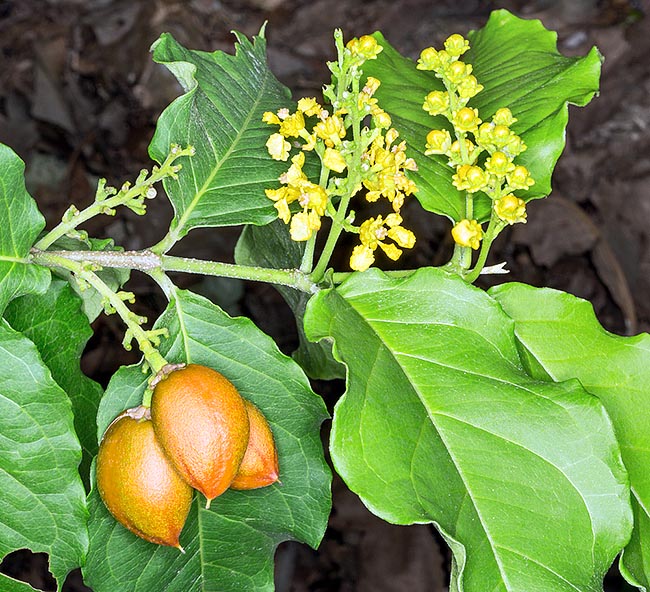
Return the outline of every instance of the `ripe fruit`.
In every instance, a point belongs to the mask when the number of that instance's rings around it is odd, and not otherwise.
[[[244,401],[233,384],[218,372],[204,366],[192,364],[173,371],[157,383],[152,396],[151,415],[156,434],[167,456],[188,483],[206,496],[208,508],[210,501],[225,491],[230,485],[238,470],[247,448],[249,436],[249,421]]]
[[[259,409],[249,401],[245,401],[250,427],[248,446],[238,472],[231,484],[231,489],[242,490],[254,489],[270,485],[278,480],[278,463],[277,452],[270,427],[266,419]]]
[[[148,408],[138,407],[124,412],[114,420],[105,433],[98,451],[96,474],[98,491],[107,508],[118,521],[136,535],[152,543],[180,547],[179,537],[190,509],[193,492],[168,460],[155,436]]]

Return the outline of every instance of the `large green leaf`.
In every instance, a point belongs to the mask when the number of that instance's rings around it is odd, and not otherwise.
[[[34,201],[25,189],[24,174],[24,163],[11,149],[0,143],[0,239],[0,315],[9,301],[21,295],[31,293],[43,293],[47,288],[50,277],[49,271],[45,268],[27,263],[29,252],[45,223]]]
[[[80,472],[85,482],[88,483],[90,461],[97,451],[96,420],[97,409],[103,390],[101,386],[83,374],[80,367],[80,360],[85,346],[92,333],[87,317],[83,314],[80,300],[67,282],[54,278],[44,295],[27,295],[12,301],[6,310],[5,317],[13,328],[21,332],[36,345],[44,362],[51,372],[55,381],[68,395],[72,402],[75,429],[81,443],[84,454]]]
[[[203,508],[205,500],[198,495],[181,538],[187,554],[148,543],[132,535],[112,519],[94,491],[91,495],[91,547],[84,572],[87,582],[98,592],[128,589],[132,591],[242,591],[253,592],[273,590],[273,560],[275,549],[280,542],[293,538],[317,547],[326,526],[330,508],[330,474],[323,457],[320,436],[320,425],[326,415],[323,403],[311,390],[303,373],[293,361],[280,353],[273,341],[245,318],[231,318],[210,302],[189,292],[180,291],[157,325],[169,327],[171,338],[165,341],[163,352],[169,361],[184,361],[206,365],[220,371],[232,381],[244,397],[255,403],[269,420],[278,446],[281,484],[252,491],[228,491],[213,502],[209,511]],[[122,409],[139,404],[147,381],[138,367],[122,368],[113,378],[100,407],[98,425],[100,433]]]
[[[334,337],[336,353],[348,368],[348,389],[335,408],[331,441],[332,458],[338,472],[371,510],[388,521],[404,524],[434,522],[450,543],[454,556],[451,590],[469,592],[501,591],[518,592],[601,591],[604,572],[629,538],[632,520],[627,479],[613,430],[602,405],[574,380],[562,383],[532,380],[520,363],[511,321],[486,293],[438,269],[424,268],[404,279],[394,279],[376,270],[354,275],[338,288],[322,291],[309,302],[305,319],[307,334],[312,339]]]
[[[44,552],[50,554],[50,570],[61,586],[67,573],[82,563],[88,543],[84,489],[77,470],[81,457],[81,448],[74,433],[72,409],[68,397],[54,381],[33,343],[2,321],[0,325],[0,409],[0,559],[14,550],[28,548],[35,552]]]
[[[594,47],[586,57],[564,57],[556,49],[556,32],[547,31],[539,20],[523,20],[504,10],[493,11],[485,28],[469,34],[471,49],[463,57],[464,62],[473,64],[474,74],[485,89],[470,101],[470,106],[478,108],[482,120],[487,120],[501,107],[509,107],[518,121],[511,128],[524,139],[529,149],[517,159],[517,163],[527,166],[536,182],[532,188],[521,195],[525,200],[543,197],[550,193],[553,168],[564,147],[569,103],[582,106],[588,103],[598,90],[601,60],[599,52]],[[452,169],[447,166],[445,157],[424,157],[424,148],[427,132],[432,129],[449,128],[449,124],[443,116],[432,117],[422,110],[423,99],[432,90],[443,90],[442,82],[431,72],[417,71],[413,61],[403,57],[393,49],[379,32],[376,37],[384,49],[377,59],[365,63],[364,73],[378,78],[383,82],[376,94],[380,104],[393,117],[393,124],[407,142],[420,169],[412,175],[419,188],[417,197],[425,209],[445,215],[456,221],[465,217],[464,197],[451,184]],[[489,201],[483,194],[476,213],[481,220],[489,217]]]
[[[291,240],[286,224],[279,220],[268,225],[260,227],[250,226],[245,227],[238,241],[235,252],[235,259],[238,264],[273,268],[275,269],[290,268],[299,269],[304,251],[304,244]],[[310,378],[327,380],[345,377],[343,366],[334,359],[331,349],[331,344],[325,341],[317,343],[310,342],[304,334],[303,319],[306,305],[311,295],[288,287],[275,286],[291,308],[296,318],[299,341],[299,347],[293,352],[292,356]]]
[[[629,473],[635,517],[635,529],[632,539],[623,556],[623,567],[628,570],[630,578],[650,590],[650,335],[645,334],[634,337],[621,337],[606,332],[595,317],[591,304],[569,294],[549,289],[540,289],[518,284],[506,284],[493,289],[491,293],[515,322],[516,337],[534,359],[531,371],[542,377],[546,374],[553,380],[579,379],[587,391],[598,397],[609,413],[621,448],[623,460]]]
[[[232,56],[220,51],[209,53],[185,49],[168,34],[164,34],[153,46],[153,60],[166,65],[176,76],[187,92],[172,103],[161,115],[150,148],[151,157],[160,162],[166,157],[171,144],[193,145],[196,149],[195,157],[181,159],[185,169],[177,181],[165,180],[165,188],[175,210],[169,236],[163,245],[168,248],[194,227],[268,223],[278,215],[264,192],[265,188],[277,186],[277,180],[288,164],[271,159],[264,146],[272,130],[261,120],[263,113],[288,106],[290,101],[289,90],[280,84],[268,68],[266,61],[266,44],[263,36],[256,36],[253,43],[243,36],[237,34],[236,54]]]

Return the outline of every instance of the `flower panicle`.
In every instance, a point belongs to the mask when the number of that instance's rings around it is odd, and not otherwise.
[[[449,124],[441,129],[432,129],[426,137],[425,156],[444,156],[454,171],[452,182],[457,189],[471,195],[482,192],[492,199],[493,213],[500,226],[526,222],[525,201],[512,192],[528,190],[535,182],[527,168],[514,161],[527,149],[524,141],[511,128],[517,121],[508,107],[499,108],[489,121],[481,118],[478,109],[468,106],[469,101],[484,89],[475,76],[471,64],[463,62],[461,58],[470,48],[469,41],[460,35],[454,34],[447,38],[441,51],[431,47],[423,49],[417,63],[417,69],[433,72],[442,82],[445,90],[433,90],[425,96],[422,108],[433,117],[443,117]],[[480,223],[470,217],[458,222],[452,230],[453,239],[459,246],[477,249],[483,237],[483,231]]]
[[[273,201],[278,216],[288,227],[293,241],[309,241],[321,227],[321,219],[324,215],[345,221],[342,229],[359,234],[361,242],[353,251],[350,261],[351,269],[363,271],[375,262],[374,253],[378,247],[391,259],[398,259],[404,248],[412,248],[415,242],[414,234],[402,226],[400,211],[407,197],[418,191],[408,172],[418,170],[415,161],[406,154],[406,143],[399,140],[399,132],[393,128],[390,115],[382,109],[375,95],[382,82],[373,76],[362,79],[363,73],[361,67],[365,61],[376,59],[383,49],[371,35],[352,39],[343,45],[341,32],[337,30],[335,37],[339,60],[327,64],[334,75],[332,84],[324,89],[325,104],[321,105],[315,98],[309,97],[299,99],[295,111],[285,108],[263,114],[262,121],[277,128],[269,135],[266,145],[269,154],[274,160],[291,163],[288,170],[279,177],[280,187],[265,190],[268,198]],[[371,218],[354,227],[351,218],[334,212],[333,198],[356,194],[363,189],[368,203],[386,198],[392,211],[388,215]],[[306,153],[316,153],[321,166],[320,184],[313,183],[304,172]]]

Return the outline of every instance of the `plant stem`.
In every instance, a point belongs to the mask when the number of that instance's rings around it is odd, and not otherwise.
[[[52,253],[47,253],[50,264],[67,270],[73,273],[75,277],[85,282],[91,286],[110,303],[122,320],[127,326],[137,343],[139,348],[152,371],[156,373],[168,363],[158,351],[149,338],[146,331],[132,318],[133,314],[125,304],[123,300],[92,271],[86,268],[84,264]]]
[[[464,278],[468,283],[474,282],[480,274],[486,262],[490,249],[491,245],[503,228],[504,224],[496,215],[493,210],[491,218],[487,229],[482,241],[479,255],[474,268],[465,275]]]
[[[165,271],[171,271],[191,273],[197,273],[203,275],[234,278],[255,281],[259,281],[287,286],[308,293],[315,293],[318,289],[315,283],[311,281],[307,275],[297,269],[277,269],[239,265],[164,255],[160,255],[161,269]]]
[[[361,144],[361,122],[356,104],[351,111],[354,152],[347,182],[348,191],[341,198],[336,214],[332,219],[329,234],[318,261],[311,275],[314,282],[318,283],[323,277],[330,260],[339,237],[344,228],[343,222],[351,199],[358,189],[361,179],[361,159],[363,148]],[[359,77],[352,77],[352,96],[357,97],[359,93]],[[341,85],[339,80],[339,88],[343,86],[347,89],[347,80]]]
[[[287,270],[246,266],[165,255],[158,255],[149,250],[137,251],[41,251],[33,249],[31,255],[31,262],[48,267],[61,267],[68,269],[72,261],[76,264],[83,262],[98,265],[102,267],[134,269],[148,273],[156,278],[156,272],[175,272],[198,273],[204,275],[233,278],[284,285],[308,293],[315,293],[318,289],[305,273],[295,269]]]
[[[179,156],[183,155],[184,151],[172,150],[160,167],[156,167],[141,181],[136,183],[131,187],[125,190],[119,190],[116,195],[108,198],[94,201],[91,205],[81,211],[77,211],[71,219],[62,221],[45,235],[33,246],[37,249],[45,250],[61,237],[68,234],[84,222],[102,213],[108,214],[117,207],[125,204],[143,194],[143,189],[150,187],[161,180],[175,173],[175,169],[170,168],[172,164]],[[143,171],[143,176],[147,173]]]

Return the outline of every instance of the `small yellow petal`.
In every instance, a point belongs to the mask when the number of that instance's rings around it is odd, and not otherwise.
[[[344,171],[347,166],[347,164],[344,158],[341,153],[337,150],[332,148],[326,148],[323,158],[323,162],[327,168],[336,172],[341,173]]]
[[[265,144],[270,155],[274,160],[285,161],[288,159],[291,146],[280,133],[273,133]]]
[[[362,245],[357,245],[353,250],[350,260],[350,267],[356,271],[364,271],[370,267],[374,262],[375,259],[373,251],[369,247]]]

